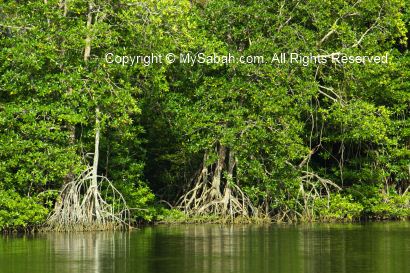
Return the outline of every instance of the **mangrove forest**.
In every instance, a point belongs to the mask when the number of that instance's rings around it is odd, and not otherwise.
[[[40,0],[22,1],[0,0],[0,229],[4,232],[39,230],[68,231],[126,229],[149,223],[185,223],[346,222],[376,220],[406,220],[410,215],[410,0]]]

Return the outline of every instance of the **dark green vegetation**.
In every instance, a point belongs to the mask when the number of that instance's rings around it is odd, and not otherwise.
[[[410,216],[410,59],[409,46],[410,10],[408,1],[395,0],[281,1],[173,1],[169,0],[123,1],[46,0],[25,2],[0,0],[0,229],[25,229],[43,224],[49,214],[48,227],[56,229],[79,225],[81,229],[110,228],[117,224],[135,224],[142,221],[247,221],[259,219],[278,221],[347,221],[363,219],[404,219]],[[329,56],[336,53],[357,56],[389,55],[389,64],[332,63],[304,65],[300,63],[202,64],[163,63],[126,65],[106,64],[105,55],[110,52],[119,55],[159,55],[203,52],[207,54],[261,56],[269,60],[275,54],[296,52],[307,55]]]

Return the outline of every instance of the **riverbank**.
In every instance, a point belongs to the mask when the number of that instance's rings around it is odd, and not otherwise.
[[[206,223],[231,224],[289,223],[348,223],[368,221],[393,221],[410,219],[410,194],[402,195],[394,194],[388,195],[380,194],[360,199],[354,198],[350,195],[333,194],[329,198],[317,198],[308,210],[301,208],[297,210],[273,210],[267,213],[261,212],[246,216],[242,215],[229,216],[222,216],[214,214],[197,214],[193,211],[186,213],[178,209],[167,209],[162,206],[153,204],[145,210],[143,216],[131,215],[128,223],[132,226],[170,224],[201,224]],[[18,232],[33,232],[43,228],[46,220],[52,209],[52,203],[47,206],[36,198],[22,197],[16,193],[0,191],[0,229],[3,233]]]

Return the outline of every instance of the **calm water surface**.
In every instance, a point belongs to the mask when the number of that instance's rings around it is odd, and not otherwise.
[[[254,226],[229,226],[207,225],[169,226],[150,227],[126,233],[118,232],[76,233],[69,234],[51,233],[32,236],[12,236],[0,237],[0,273],[6,273],[126,273],[134,272],[143,273],[197,273],[201,272],[224,273],[257,273],[262,272],[277,273],[294,273],[298,272],[315,273],[331,272],[336,273],[410,273],[410,222],[395,223],[354,224],[342,225]]]

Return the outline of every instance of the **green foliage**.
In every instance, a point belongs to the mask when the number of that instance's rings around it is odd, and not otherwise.
[[[159,214],[156,220],[159,222],[168,223],[172,224],[175,223],[186,223],[188,219],[188,218],[182,211],[175,209],[166,209],[162,208],[161,210],[160,208]]]
[[[158,211],[158,215],[155,221],[159,223],[170,224],[189,224],[212,223],[218,223],[222,224],[230,222],[230,219],[224,219],[217,215],[207,215],[190,217],[181,211],[177,209],[166,209],[162,208]],[[257,218],[237,217],[232,223],[256,223],[254,224],[271,223],[271,218],[265,218],[261,217]]]
[[[125,199],[131,211],[131,220],[135,223],[142,222],[140,221],[152,222],[155,218],[158,212],[154,204],[155,197],[150,188],[146,185],[142,184],[138,185],[134,185],[130,183],[118,183],[117,186],[119,191],[122,192]]]
[[[362,215],[363,209],[363,205],[359,203],[354,201],[352,195],[343,195],[339,193],[330,195],[330,199],[325,197],[315,200],[315,205],[314,207],[318,216],[319,220],[324,221],[348,221],[359,220]]]
[[[26,229],[35,226],[37,226],[43,223],[49,211],[39,203],[37,198],[27,197],[22,197],[18,194],[12,191],[8,191],[0,190],[0,226],[2,230],[11,231]]]
[[[409,196],[403,196],[395,194],[390,195],[381,195],[378,200],[371,200],[372,204],[370,211],[370,216],[379,219],[407,219],[410,214],[410,200]]]
[[[410,9],[404,0],[328,1],[296,1],[249,0],[191,1],[151,0],[122,2],[106,0],[36,1],[2,1],[0,12],[0,185],[2,217],[0,228],[16,228],[39,224],[56,199],[56,191],[91,164],[96,128],[96,107],[101,111],[101,135],[98,174],[107,176],[120,191],[132,209],[132,221],[186,221],[179,211],[158,208],[155,204],[163,199],[173,204],[189,190],[203,167],[213,172],[218,158],[218,147],[225,146],[236,161],[231,174],[225,168],[221,177],[223,183],[238,186],[260,212],[273,218],[308,219],[307,212],[314,208],[318,219],[345,221],[368,217],[380,219],[409,217],[409,196],[402,194],[409,188],[410,144],[410,64],[409,43]],[[265,61],[274,54],[297,52],[301,54],[326,55],[337,53],[351,55],[389,55],[389,64],[308,64],[299,63],[187,64],[176,63],[121,65],[107,64],[104,59],[107,52],[119,55],[164,55],[171,53],[233,54],[237,60],[241,56],[265,56]],[[330,199],[320,198],[305,205],[300,189],[308,189],[317,196],[330,195]],[[329,188],[307,179],[307,173],[334,184]],[[84,59],[88,39],[91,55]],[[91,21],[87,24],[89,8],[94,8]],[[197,221],[214,221],[213,215]],[[342,187],[341,194],[333,190]],[[109,192],[106,200],[113,200]]]
[[[363,207],[363,215],[370,218],[377,219],[407,219],[410,215],[410,198],[409,194],[404,195],[400,195],[396,193],[394,189],[390,189],[387,192],[382,186],[374,185],[360,184],[356,184],[348,190],[351,194],[356,202],[360,203]]]

